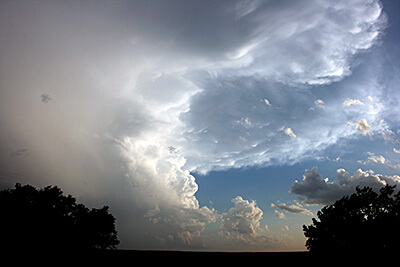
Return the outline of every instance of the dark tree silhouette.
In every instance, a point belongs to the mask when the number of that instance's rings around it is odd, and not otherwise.
[[[309,226],[303,225],[303,230],[305,235],[308,239],[306,242],[306,246],[309,251],[316,254],[335,252],[349,253],[358,252],[366,252],[391,251],[400,249],[400,192],[392,196],[394,192],[395,186],[387,185],[381,188],[379,194],[373,191],[371,187],[356,188],[356,192],[349,196],[345,196],[331,205],[327,205],[317,213],[318,219],[312,218],[313,223]]]
[[[20,186],[22,185],[17,183],[14,189],[9,189],[0,191],[0,246],[1,250],[31,250],[54,251],[100,249],[114,249],[119,243],[115,226],[115,218],[109,213],[107,205],[100,209],[88,209],[82,204],[78,204],[75,199],[70,195],[64,196],[60,188],[53,186],[48,186],[38,190],[32,186],[28,185]]]

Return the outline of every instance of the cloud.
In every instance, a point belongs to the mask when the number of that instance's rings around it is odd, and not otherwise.
[[[316,107],[323,109],[325,108],[325,102],[323,100],[319,99],[318,99],[314,101],[316,102],[315,103]]]
[[[373,153],[369,152],[367,153],[370,155],[367,159],[367,163],[368,162],[376,163],[385,164],[389,162],[386,158],[381,155],[378,156]]]
[[[311,212],[311,211],[305,208],[298,202],[294,203],[296,204],[288,205],[284,203],[283,203],[275,205],[276,204],[271,204],[271,207],[276,209],[277,210],[286,211],[284,212],[299,214],[303,214],[311,216],[315,215]],[[278,218],[280,218],[279,216]]]
[[[286,218],[284,213],[277,210],[275,210],[274,213],[277,218],[281,219],[285,219]]]
[[[235,206],[226,213],[222,213],[222,225],[219,231],[220,235],[230,242],[241,243],[250,246],[270,247],[276,245],[278,241],[267,236],[265,232],[268,228],[267,226],[261,227],[260,221],[263,217],[263,211],[257,206],[255,201],[244,200],[242,197],[238,196],[232,200]]]
[[[394,185],[400,185],[400,177],[396,175],[390,176],[386,176],[379,174],[375,174],[371,172],[358,169],[352,176],[343,169],[338,169],[336,173],[337,179],[330,182],[328,178],[323,179],[321,175],[317,170],[317,166],[310,170],[306,170],[301,182],[295,181],[291,186],[289,193],[299,195],[302,201],[307,204],[316,204],[323,205],[330,204],[345,195],[349,195],[354,192],[357,186],[363,187],[368,186],[372,187],[374,190],[378,190],[387,184]]]
[[[364,165],[373,163],[374,164],[380,164],[386,166],[391,169],[394,170],[400,167],[400,164],[395,164],[393,163],[388,159],[381,155],[375,155],[375,154],[371,152],[367,152],[368,156],[369,155],[367,159],[365,160],[358,160],[357,162]],[[396,153],[395,149],[394,152]]]
[[[288,225],[284,225],[281,229],[281,231],[285,232],[289,231],[289,226]]]
[[[366,119],[364,119],[357,121],[358,124],[356,125],[357,129],[358,130],[363,134],[365,135],[370,134],[371,134],[371,133],[373,129],[371,125],[369,125]]]
[[[124,169],[126,179],[133,185],[132,192],[141,204],[145,206],[148,211],[144,214],[144,218],[149,221],[154,228],[164,230],[153,233],[153,237],[163,240],[162,245],[170,247],[181,246],[201,247],[200,233],[204,231],[206,224],[216,221],[218,216],[214,210],[207,207],[200,207],[195,195],[198,189],[195,179],[188,171],[181,170],[186,160],[177,152],[171,153],[170,147],[165,147],[161,145],[153,144],[151,139],[147,141],[141,140],[140,142],[127,138],[123,140],[116,140],[124,151]],[[151,227],[148,223],[147,227]]]
[[[41,96],[41,100],[43,103],[47,103],[52,100],[51,96],[47,94],[43,93]]]
[[[17,173],[19,181],[38,185],[57,184],[65,191],[95,206],[108,204],[118,220],[122,248],[182,248],[202,246],[201,236],[207,224],[218,220],[218,212],[200,205],[195,195],[198,187],[192,172],[207,172],[211,170],[254,165],[296,163],[353,134],[346,126],[347,114],[335,112],[334,116],[309,112],[309,107],[324,104],[307,89],[340,81],[351,74],[355,56],[377,44],[387,22],[379,1],[334,2],[329,4],[319,1],[296,1],[285,6],[279,1],[213,1],[197,3],[180,1],[158,3],[152,1],[107,3],[101,1],[95,6],[88,3],[30,1],[21,6],[12,1],[2,4],[4,15],[0,28],[2,62],[1,66],[0,131],[0,173]],[[250,243],[272,240],[263,234],[260,223],[263,213],[254,203],[236,197],[233,208],[223,215],[221,232],[224,236]],[[31,156],[18,161],[9,157],[23,155],[27,150]],[[57,105],[42,105],[56,99]],[[361,129],[368,132],[368,123],[364,123]]]
[[[15,151],[10,152],[9,156],[12,158],[14,157],[18,157],[23,156],[25,157],[29,155],[29,151],[28,153],[27,149],[18,149]]]
[[[351,73],[349,58],[356,53],[369,48],[375,43],[376,39],[386,20],[382,14],[379,2],[373,2],[369,4],[358,2],[348,3],[344,5],[337,3],[332,7],[323,2],[316,1],[311,3],[300,2],[281,8],[271,2],[258,5],[257,13],[253,12],[254,16],[242,17],[244,24],[248,18],[253,22],[252,36],[247,45],[239,46],[238,51],[242,51],[236,59],[249,61],[244,71],[252,72],[289,84],[327,84],[333,81],[337,81]],[[264,21],[264,24],[254,24],[254,21]],[[282,19],[292,15],[292,20]],[[311,65],[307,62],[315,62]]]
[[[354,99],[348,98],[343,102],[343,106],[348,107],[353,106],[351,105],[356,105],[356,106],[360,105],[364,105],[365,104],[361,101],[357,99]]]
[[[232,200],[233,204],[234,202],[235,207],[231,208],[228,212],[222,215],[222,220],[223,224],[221,227],[221,232],[228,235],[235,233],[242,235],[252,236],[256,234],[260,226],[260,220],[262,219],[263,213],[261,209],[257,207],[255,201],[251,201],[245,200],[239,196]]]
[[[365,119],[360,119],[362,120],[358,120],[356,123],[348,122],[348,124],[352,126],[356,126],[356,129],[362,133],[364,135],[372,135],[373,133],[373,127],[370,125],[369,125],[367,120]]]
[[[264,98],[263,101],[264,101],[266,105],[271,107],[273,105],[271,105],[269,100],[266,98]]]
[[[389,129],[383,129],[379,131],[383,138],[385,143],[397,143],[398,141],[396,134],[391,130]]]
[[[296,134],[294,134],[293,130],[290,128],[286,128],[284,132],[285,132],[285,134],[293,138],[296,138],[297,137]]]

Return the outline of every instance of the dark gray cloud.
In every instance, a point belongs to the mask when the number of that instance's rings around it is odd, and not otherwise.
[[[29,155],[29,154],[27,150],[28,149],[18,149],[15,151],[10,152],[9,156],[12,158],[14,157],[18,157],[23,156],[25,157]]]
[[[396,175],[392,176],[387,176],[367,171],[358,170],[352,175],[351,175],[343,169],[338,169],[336,179],[333,179],[323,178],[321,174],[317,172],[317,167],[315,167],[310,170],[306,170],[302,180],[300,182],[296,180],[291,187],[289,193],[299,195],[302,201],[307,204],[317,204],[324,205],[332,203],[343,196],[352,194],[357,186],[363,187],[368,186],[372,187],[374,190],[378,190],[387,184],[394,185],[400,185],[400,177]]]
[[[41,96],[41,100],[43,103],[47,103],[51,101],[52,99],[53,98],[49,95],[45,93],[44,92]]]

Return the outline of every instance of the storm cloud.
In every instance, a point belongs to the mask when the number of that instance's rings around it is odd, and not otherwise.
[[[235,207],[221,215],[212,208],[200,205],[195,195],[198,189],[194,174],[255,165],[293,164],[318,153],[336,142],[373,129],[379,124],[382,105],[357,111],[343,110],[331,114],[352,95],[341,95],[338,101],[328,101],[316,95],[312,89],[341,81],[352,74],[352,70],[358,63],[354,58],[377,45],[388,21],[379,1],[239,1],[83,1],[79,2],[51,1],[1,1],[0,42],[1,63],[0,68],[0,174],[2,187],[11,186],[17,181],[38,186],[55,184],[89,204],[108,204],[116,216],[123,248],[173,248],[202,247],[201,234],[207,225],[219,220],[223,225],[220,233],[227,238],[261,237],[266,242],[275,242],[259,232],[259,222],[263,213],[254,203],[238,197],[233,200]],[[292,186],[292,193],[303,194],[307,180]],[[310,202],[322,202],[323,196],[305,195]],[[310,185],[331,186],[317,178]],[[357,122],[357,129],[348,125],[348,121]],[[348,102],[350,107],[358,106],[357,102]],[[370,85],[370,95],[377,89]]]

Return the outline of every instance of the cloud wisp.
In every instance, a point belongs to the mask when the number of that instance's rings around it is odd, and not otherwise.
[[[303,214],[311,216],[315,215],[311,212],[311,211],[307,209],[302,205],[298,202],[295,202],[295,204],[288,205],[284,203],[280,203],[276,205],[272,203],[271,206],[271,207],[276,209],[276,211],[279,210],[284,211],[290,213],[299,214]],[[283,217],[278,211],[276,214],[280,215],[276,217],[280,218],[285,218],[283,214]]]

